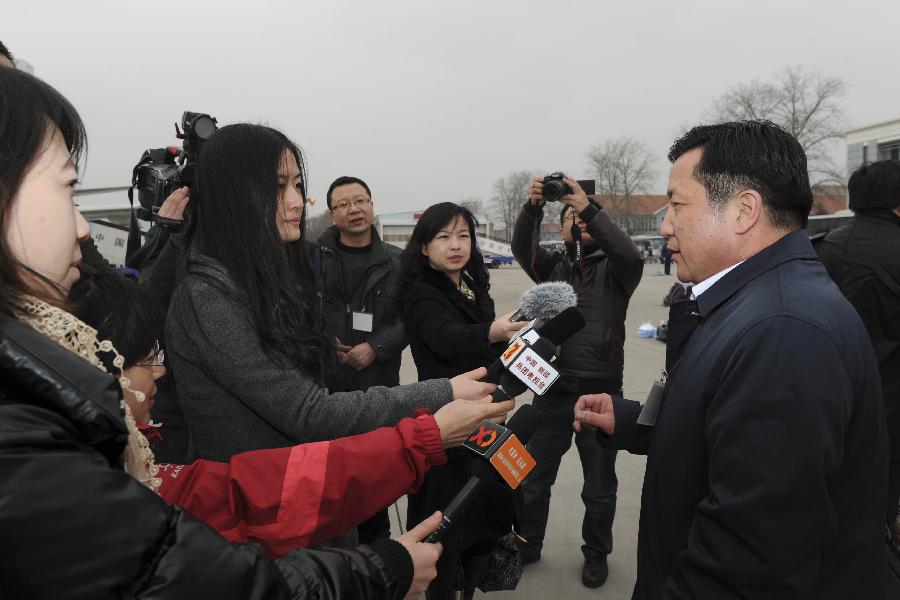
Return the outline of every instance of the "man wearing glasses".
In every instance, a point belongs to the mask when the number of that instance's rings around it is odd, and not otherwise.
[[[373,225],[374,212],[370,189],[364,181],[355,177],[342,176],[332,182],[327,193],[327,204],[334,224],[320,236],[321,259],[317,273],[325,331],[336,338],[339,366],[328,382],[331,392],[363,390],[373,386],[398,386],[402,352],[408,343],[398,311],[398,293],[400,280],[399,249],[382,241]],[[390,536],[390,523],[386,509],[358,527],[361,544]]]
[[[561,198],[562,208],[561,221],[565,252],[551,252],[539,245],[540,225],[543,217],[542,178],[536,178],[531,185],[528,202],[524,206],[513,229],[512,250],[519,264],[535,282],[568,281],[577,292],[579,309],[587,322],[586,326],[563,345],[559,361],[560,378],[551,391],[534,399],[534,405],[546,417],[527,447],[537,461],[537,466],[521,487],[522,504],[516,510],[517,532],[528,541],[520,546],[523,562],[527,564],[540,559],[549,511],[551,491],[562,457],[571,447],[573,410],[579,395],[601,391],[621,395],[624,360],[625,320],[628,303],[642,276],[643,261],[635,245],[596,202],[590,199],[575,179],[564,179],[572,192]],[[616,506],[617,480],[615,471],[616,451],[601,448],[595,434],[585,430],[574,435],[585,478],[582,494],[585,510],[582,532],[585,561],[582,572],[582,583],[591,589],[603,585],[608,575],[607,556],[612,550],[612,526]]]

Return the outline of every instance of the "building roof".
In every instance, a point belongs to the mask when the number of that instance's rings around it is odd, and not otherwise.
[[[666,206],[667,200],[667,195],[648,195],[632,195],[630,198],[630,212],[634,215],[654,215],[661,209]],[[625,212],[624,201],[618,199],[620,206],[614,206],[614,201],[612,197],[607,195],[594,195],[590,198],[600,202],[604,209],[614,214]]]
[[[879,128],[884,126],[891,125],[900,124],[900,119],[895,119],[893,120],[885,121],[856,128],[849,129],[844,133],[849,134],[856,133],[864,131],[875,128]]]
[[[900,138],[900,119],[879,123],[855,129],[848,130],[845,135],[847,145],[854,144],[872,142],[882,143],[886,141],[892,141]]]

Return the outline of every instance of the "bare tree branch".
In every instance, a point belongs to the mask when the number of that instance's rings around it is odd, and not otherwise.
[[[609,197],[611,213],[624,215],[626,233],[632,233],[631,204],[632,196],[647,192],[656,176],[656,171],[653,165],[655,159],[644,143],[632,137],[621,137],[593,147],[586,153],[589,163],[597,179],[598,194]]]
[[[843,140],[846,123],[846,118],[843,100],[847,87],[846,82],[840,78],[827,76],[819,72],[808,72],[798,66],[791,66],[776,74],[772,82],[753,81],[735,86],[713,101],[711,108],[705,115],[707,119],[718,122],[746,119],[765,119],[780,125],[797,138],[807,155],[811,184],[842,182],[845,177],[834,161],[831,152],[837,142]]]
[[[459,205],[466,208],[474,214],[478,214],[483,212],[484,208],[484,204],[481,198],[477,197],[471,197],[459,202]]]
[[[495,196],[491,200],[492,205],[490,211],[495,218],[504,225],[506,238],[510,238],[515,221],[522,207],[528,200],[528,192],[532,179],[537,175],[532,172],[523,170],[514,172],[497,180],[494,185]]]

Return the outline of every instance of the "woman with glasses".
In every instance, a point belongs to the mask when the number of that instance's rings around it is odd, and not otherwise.
[[[131,406],[141,402],[140,383],[121,375],[118,382],[106,371],[108,365],[160,371],[154,345],[145,337],[126,358],[73,313],[67,295],[79,277],[80,241],[88,237],[88,226],[73,203],[79,157],[86,141],[82,121],[73,107],[53,88],[26,73],[0,67],[0,393],[0,597],[89,599],[114,597],[276,599],[321,597],[396,599],[417,595],[431,577],[439,548],[416,542],[438,523],[433,519],[406,537],[379,547],[321,551],[295,550],[275,562],[253,544],[230,544],[218,533],[153,492],[161,488],[160,473],[144,436],[139,433]],[[120,387],[132,392],[123,400]]]

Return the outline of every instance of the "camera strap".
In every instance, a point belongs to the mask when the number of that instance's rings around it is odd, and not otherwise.
[[[573,242],[573,248],[574,252],[570,253],[570,262],[569,279],[568,283],[574,287],[578,296],[582,296],[585,291],[586,283],[584,273],[584,252],[581,228],[573,221],[570,231]],[[578,283],[576,287],[576,271],[578,276]]]
[[[133,197],[134,189],[137,187],[140,168],[148,162],[161,161],[162,157],[155,150],[145,150],[138,162],[133,169],[131,183],[127,193],[131,210],[128,235],[126,247],[126,255],[125,262],[126,266],[130,265],[131,260],[135,253],[139,251],[142,245],[142,233],[138,224],[133,202]]]
[[[132,184],[127,193],[130,205],[130,215],[129,228],[126,247],[126,257],[125,261],[127,265],[131,257],[141,248],[141,234],[135,213],[133,202],[133,197],[134,183],[132,180]]]

